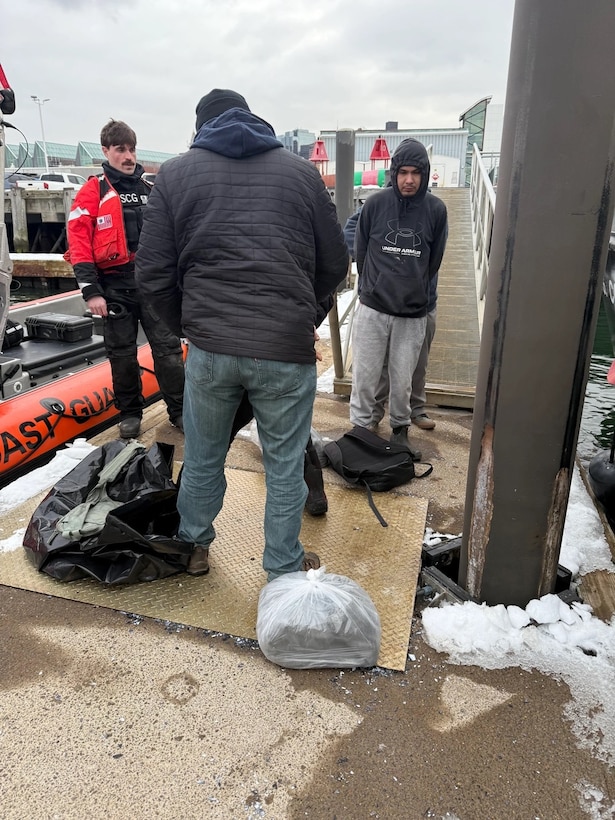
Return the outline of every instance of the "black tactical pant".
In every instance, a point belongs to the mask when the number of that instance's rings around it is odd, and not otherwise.
[[[138,294],[136,290],[105,288],[105,294],[109,315],[103,320],[105,347],[111,366],[115,404],[120,412],[120,419],[131,417],[142,418],[144,403],[140,367],[137,357],[137,338],[140,322],[152,350],[155,374],[171,420],[174,421],[182,416],[184,381],[184,368],[181,341],[171,333],[150,306],[138,301]]]

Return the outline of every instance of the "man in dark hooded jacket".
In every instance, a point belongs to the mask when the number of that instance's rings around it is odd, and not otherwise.
[[[267,488],[263,566],[269,578],[318,565],[318,556],[305,552],[298,538],[307,491],[303,477],[304,451],[309,438],[316,385],[315,329],[319,303],[324,303],[347,275],[348,255],[336,213],[321,177],[312,164],[284,149],[268,123],[251,113],[245,98],[233,91],[213,89],[197,105],[196,136],[188,152],[162,165],[147,208],[137,259],[137,278],[144,294],[172,330],[189,339],[184,404],[185,456],[178,499],[180,518],[179,537],[196,545],[187,571],[197,575],[208,571],[208,549],[215,536],[213,522],[222,507],[225,490],[224,463],[236,411],[246,392],[256,419],[262,446]]]
[[[375,429],[382,417],[382,374],[385,363],[388,371],[391,441],[408,447],[415,460],[420,460],[422,454],[411,449],[408,440],[408,429],[411,424],[411,398],[413,377],[425,338],[427,314],[435,305],[435,280],[442,261],[447,235],[447,212],[443,202],[427,191],[431,167],[426,149],[419,141],[411,138],[403,141],[395,151],[391,164],[391,186],[368,198],[361,212],[356,231],[355,252],[359,282],[359,304],[354,318],[352,344],[353,350],[352,385],[349,416],[354,425]]]

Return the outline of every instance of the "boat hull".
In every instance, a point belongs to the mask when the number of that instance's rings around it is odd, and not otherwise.
[[[87,438],[114,423],[119,415],[114,403],[110,363],[106,360],[79,371],[19,394],[0,403],[0,487],[41,463],[62,446],[76,438]],[[159,387],[154,372],[151,350],[148,344],[139,346],[138,359],[141,366],[143,395],[147,404],[160,399]]]
[[[102,322],[99,317],[91,317],[94,324],[93,335],[76,341],[58,341],[56,336],[30,339],[27,334],[15,345],[8,346],[6,337],[0,364],[0,487],[49,460],[56,450],[77,438],[89,438],[120,420],[115,406],[110,364],[105,351]],[[45,324],[50,314],[60,314],[60,318],[85,317],[86,306],[79,290],[10,305],[9,310],[5,305],[2,317],[4,326],[7,319],[24,327]],[[154,371],[151,349],[141,329],[138,340],[138,358],[141,368],[142,390],[146,405],[162,397]],[[70,322],[59,322],[68,327],[76,325]],[[7,294],[9,284],[4,283]]]

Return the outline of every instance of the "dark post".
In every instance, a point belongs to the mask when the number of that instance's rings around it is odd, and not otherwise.
[[[335,197],[335,202],[340,223],[343,227],[348,218],[354,211],[354,174],[355,152],[355,132],[350,129],[343,129],[336,132]]]
[[[2,206],[2,218],[0,222],[0,343],[4,335],[10,302],[10,287],[13,266],[10,258],[5,221],[5,204],[6,194],[4,190],[5,162],[5,131],[2,111],[0,111],[0,174],[3,181]]]
[[[554,589],[584,394],[593,341],[612,216],[615,151],[615,3],[611,0],[595,0],[583,15],[576,0],[516,0],[500,168],[468,474],[466,511],[459,581],[469,593],[485,602],[524,605]]]
[[[350,129],[343,129],[336,132],[336,163],[335,202],[339,221],[343,228],[347,219],[354,211],[354,161],[355,157],[354,144],[355,133]],[[334,364],[335,377],[341,379],[344,375],[344,365],[340,338],[339,319],[336,302],[329,314],[329,322],[331,333],[331,341]],[[350,284],[350,266],[347,281],[340,284],[338,291],[342,290]]]

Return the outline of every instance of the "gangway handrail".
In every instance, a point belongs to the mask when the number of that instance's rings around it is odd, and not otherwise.
[[[358,304],[358,277],[354,263],[350,277],[353,285],[351,298],[341,316],[339,316],[337,297],[329,315],[335,379],[340,380],[349,379],[351,364],[351,344],[352,330],[356,308]],[[345,326],[345,336],[342,343],[340,328]]]
[[[483,301],[486,293],[489,265],[489,256],[491,245],[496,198],[495,191],[478,147],[474,143],[472,160],[470,190],[472,221],[473,245],[475,261],[477,288],[477,297],[479,304]]]

